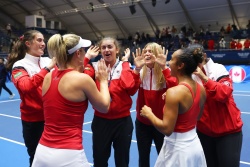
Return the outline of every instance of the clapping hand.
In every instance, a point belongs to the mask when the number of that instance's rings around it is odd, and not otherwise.
[[[87,51],[85,57],[87,57],[89,59],[96,58],[94,57],[98,56],[98,55],[100,51],[100,50],[98,46],[91,46]]]
[[[97,64],[98,71],[97,69],[96,74],[96,79],[100,80],[99,81],[103,80],[107,80],[108,78],[109,71],[110,69],[110,65],[108,65],[108,68],[106,65],[104,60],[102,59],[100,59]]]
[[[166,67],[166,63],[168,51],[167,49],[166,51],[164,46],[163,49],[163,53],[159,53],[157,49],[157,53],[158,55],[157,58],[154,54],[153,57],[154,58],[156,63],[159,64],[163,71]]]
[[[134,55],[134,51],[132,54],[134,59],[134,63],[137,69],[138,68],[142,68],[145,63],[145,61],[143,53],[144,50],[140,51],[142,50],[139,48],[135,50],[137,51],[136,52]]]
[[[128,60],[130,56],[130,49],[128,48],[124,51],[125,55],[122,57],[122,61],[128,61]]]

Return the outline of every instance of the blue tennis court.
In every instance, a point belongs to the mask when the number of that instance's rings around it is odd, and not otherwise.
[[[23,139],[22,134],[22,130],[19,107],[20,101],[19,95],[13,84],[10,82],[6,85],[17,95],[10,101],[9,96],[3,89],[0,98],[0,157],[0,167],[28,167],[28,157],[25,145]],[[242,148],[240,166],[243,167],[250,167],[250,129],[250,110],[248,104],[250,101],[250,83],[242,83],[240,84],[234,84],[234,92],[233,94],[236,102],[242,113],[242,118],[244,123],[243,128],[243,144]],[[89,163],[93,164],[92,153],[92,140],[91,123],[93,116],[93,110],[90,104],[85,116],[85,121],[83,129],[83,143],[84,147]],[[135,133],[134,134],[132,140],[130,152],[130,167],[134,167],[138,166],[138,154]],[[151,158],[151,166],[154,166],[157,156],[156,150],[154,145],[152,145]],[[134,102],[131,109],[131,114],[134,122],[136,116],[135,107],[136,95],[132,97]],[[109,163],[109,167],[114,167],[114,161],[112,153]]]

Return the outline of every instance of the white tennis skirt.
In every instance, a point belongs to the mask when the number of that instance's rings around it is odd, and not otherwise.
[[[196,129],[194,129],[184,133],[179,133],[173,132],[169,137],[165,136],[164,138],[164,142],[159,155],[156,161],[155,167],[207,167],[205,158],[202,146],[196,132]]]
[[[32,165],[32,167],[90,167],[90,166],[87,160],[84,150],[78,150],[64,149],[60,149],[47,147],[41,144],[38,144],[35,155]]]

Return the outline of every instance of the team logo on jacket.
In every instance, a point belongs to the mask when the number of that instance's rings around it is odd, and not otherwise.
[[[229,71],[230,78],[231,78],[233,82],[238,83],[242,82],[242,80],[243,82],[246,76],[246,73],[244,69],[242,67],[238,66],[233,66]]]
[[[16,78],[22,75],[22,72],[19,72],[15,74],[14,77],[15,78]]]

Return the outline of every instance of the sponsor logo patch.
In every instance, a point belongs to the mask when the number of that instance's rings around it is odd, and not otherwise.
[[[19,72],[15,74],[14,77],[15,78],[20,77],[18,76],[22,75],[22,72]]]

